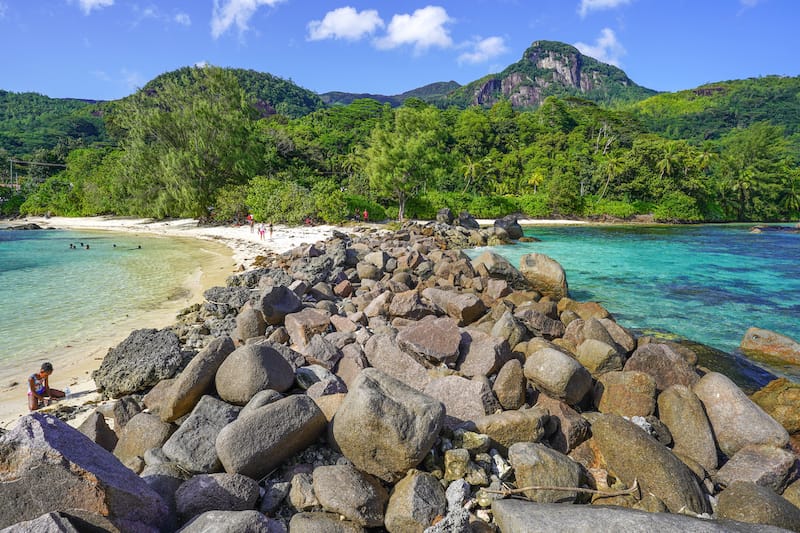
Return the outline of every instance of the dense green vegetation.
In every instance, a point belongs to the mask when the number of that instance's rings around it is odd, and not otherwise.
[[[490,107],[444,108],[415,97],[407,97],[400,108],[368,98],[326,107],[289,82],[286,94],[257,93],[261,82],[278,80],[249,71],[209,67],[184,69],[161,76],[130,97],[103,106],[101,118],[111,140],[88,145],[68,137],[39,155],[67,162],[65,170],[47,167],[30,171],[24,191],[0,204],[2,212],[43,213],[70,215],[114,214],[158,217],[185,216],[235,221],[253,212],[257,220],[298,223],[307,218],[340,223],[367,209],[371,218],[433,218],[442,206],[488,219],[518,212],[530,217],[628,217],[651,213],[657,221],[678,222],[791,219],[800,215],[800,170],[798,156],[798,78],[767,78],[715,84],[729,89],[657,95],[638,103],[607,108],[577,96],[548,97],[538,109],[516,109],[504,98]],[[757,104],[759,95],[781,95],[783,105],[771,111],[772,102]],[[727,113],[740,117],[735,122],[710,120],[701,128],[705,116],[723,116]]]

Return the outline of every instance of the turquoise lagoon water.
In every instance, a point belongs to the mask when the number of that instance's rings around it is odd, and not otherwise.
[[[62,348],[91,343],[118,330],[127,320],[141,317],[167,307],[178,308],[190,292],[188,287],[192,278],[199,280],[199,266],[209,261],[209,256],[222,254],[220,244],[202,242],[195,239],[164,238],[124,233],[56,230],[28,231],[0,230],[0,369],[45,357],[50,358]],[[79,243],[87,244],[90,249],[82,248]],[[70,243],[76,244],[77,249],[70,249]]]
[[[729,352],[737,348],[746,329],[753,326],[772,330],[800,340],[800,234],[772,231],[755,234],[749,232],[750,225],[632,226],[588,226],[528,227],[525,234],[543,241],[493,248],[517,266],[522,255],[534,252],[543,253],[558,261],[566,271],[571,297],[580,301],[591,300],[601,302],[625,327],[663,330]],[[481,249],[468,251],[473,258]]]

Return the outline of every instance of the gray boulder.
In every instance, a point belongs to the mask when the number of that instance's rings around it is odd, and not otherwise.
[[[763,528],[767,525],[792,531],[800,532],[800,509],[768,488],[760,486],[750,482],[736,481],[719,494],[716,515],[721,518],[754,524],[759,528]]]
[[[511,499],[493,500],[492,511],[497,525],[503,533],[551,533],[555,531],[614,531],[678,533],[778,533],[783,530],[767,526],[754,526],[738,522],[709,520],[678,514],[644,512],[615,506],[544,504]]]
[[[473,322],[482,316],[486,310],[485,304],[474,294],[449,291],[433,288],[427,288],[422,291],[422,296],[427,299],[440,308],[448,315],[456,320],[459,326],[464,326]]]
[[[312,337],[307,345],[303,347],[302,352],[307,363],[321,366],[329,370],[333,369],[342,357],[342,353],[333,343],[326,339],[323,335],[317,334]]]
[[[67,424],[52,416],[38,413],[21,418],[12,429],[0,437],[0,502],[0,529],[24,521],[34,519],[47,512],[65,511],[100,515],[122,531],[157,531],[167,518],[167,507],[159,495],[134,473],[125,467],[110,453]],[[59,490],[31,490],[32,487],[57,487]]]
[[[791,471],[797,459],[795,455],[789,451],[770,446],[750,445],[741,449],[728,460],[719,470],[716,478],[718,482],[726,486],[730,486],[737,481],[753,482],[757,485],[769,488],[777,493],[781,493],[785,487]]]
[[[363,527],[350,521],[341,520],[339,515],[333,513],[319,512],[303,512],[293,515],[288,526],[291,533],[362,533],[366,531]]]
[[[393,378],[375,369],[367,368],[360,373],[337,412],[333,422],[333,436],[342,453],[359,469],[391,483],[402,478],[408,470],[421,462],[436,440],[444,422],[445,410],[441,403]]]
[[[445,207],[438,210],[436,216],[436,221],[442,223],[450,225],[454,222],[454,215],[450,208]]]
[[[460,226],[465,228],[479,230],[480,226],[475,217],[466,211],[460,212],[456,221],[456,225]]]
[[[593,438],[612,472],[630,487],[637,479],[643,494],[651,493],[662,501],[670,512],[677,513],[686,510],[698,513],[710,512],[710,508],[694,474],[669,450],[637,426],[617,415],[601,415],[591,424]]]
[[[176,429],[175,425],[164,422],[157,416],[146,412],[142,412],[133,417],[119,433],[119,440],[113,454],[124,464],[128,465],[137,457],[143,457],[146,450],[161,447]]]
[[[522,366],[519,360],[515,359],[511,359],[502,366],[493,384],[492,389],[503,409],[510,410],[518,409],[525,404],[526,390],[527,385]]]
[[[250,300],[250,289],[246,286],[233,286],[229,287],[212,287],[204,292],[204,297],[205,301],[203,305],[205,311],[214,316],[219,318],[223,318],[231,314],[235,314],[244,304]]]
[[[698,381],[699,377],[693,367],[676,351],[666,344],[658,344],[650,343],[639,347],[628,360],[624,367],[624,371],[640,371],[650,374],[655,380],[658,391],[663,391],[673,385],[682,385],[690,388]]]
[[[118,442],[118,436],[107,424],[104,417],[98,410],[94,410],[78,428],[79,431],[85,435],[91,440],[108,451],[112,453]]]
[[[302,307],[302,303],[297,294],[288,287],[283,285],[278,285],[267,288],[262,294],[255,308],[261,312],[264,320],[267,324],[274,325],[278,325],[282,324],[286,316],[297,311]]]
[[[330,314],[324,311],[310,308],[306,308],[298,312],[286,315],[285,322],[286,329],[289,334],[292,343],[300,347],[306,346],[313,336],[317,334],[323,334],[327,332],[330,325]]]
[[[337,513],[358,524],[368,527],[378,527],[383,525],[385,508],[388,501],[388,493],[377,479],[370,475],[362,473],[352,466],[348,465],[317,466],[313,473],[313,487],[314,493],[324,510]]]
[[[269,518],[256,510],[232,511],[213,510],[204,512],[193,519],[179,531],[183,533],[285,533],[286,529],[279,521]]]
[[[491,331],[491,335],[495,337],[501,338],[506,340],[509,346],[515,346],[526,338],[528,334],[528,329],[522,321],[514,316],[510,310],[506,310],[502,315],[495,323]]]
[[[504,453],[514,444],[518,442],[538,442],[545,437],[550,416],[546,410],[540,407],[534,407],[530,409],[522,409],[497,413],[478,418],[474,422],[477,431],[490,437],[493,447]]]
[[[216,388],[220,398],[236,405],[244,405],[259,391],[269,389],[283,392],[291,388],[294,382],[294,372],[291,366],[278,351],[268,344],[254,344],[240,347],[231,353],[220,366],[215,377]]]
[[[421,533],[430,526],[436,517],[444,515],[447,509],[447,502],[445,498],[445,492],[440,482],[429,473],[416,470],[412,470],[394,486],[385,512],[384,527],[391,533]]]
[[[159,415],[163,421],[170,422],[178,419],[191,411],[203,395],[208,393],[214,381],[216,373],[220,366],[228,355],[234,351],[235,347],[231,337],[225,336],[213,340],[191,360],[184,370],[176,377],[166,394],[163,401],[159,407]]]
[[[579,487],[581,479],[581,466],[565,455],[538,443],[526,442],[520,442],[512,445],[509,449],[508,458],[515,471],[517,488],[539,486]],[[539,490],[530,489],[525,492],[526,497],[536,502],[543,503],[573,503],[577,496],[577,492],[563,491]]]
[[[411,387],[421,391],[430,382],[430,378],[425,367],[412,356],[398,346],[395,338],[387,334],[379,334],[371,337],[364,345],[364,355],[371,366]],[[352,387],[350,382],[347,387]]]
[[[590,437],[590,425],[587,420],[563,401],[552,398],[543,394],[539,394],[535,407],[545,410],[549,415],[549,425],[552,429],[549,433],[547,439],[551,448],[562,453],[568,453]]]
[[[533,253],[521,256],[519,271],[528,282],[533,289],[539,292],[543,295],[548,296],[557,301],[562,298],[567,296],[568,292],[568,285],[565,272],[563,268],[558,262],[543,254]]]
[[[470,380],[460,376],[452,375],[432,380],[422,392],[444,404],[446,414],[445,419],[445,426],[453,429],[467,422],[490,413],[491,405],[495,402],[492,393],[487,384],[477,380]]]
[[[495,220],[494,225],[495,228],[500,228],[505,231],[510,239],[518,240],[523,236],[523,228],[519,225],[517,217],[513,215],[508,215],[504,217]]]
[[[206,512],[215,510],[224,511],[236,511],[253,510],[259,494],[259,487],[256,481],[243,475],[227,473],[217,473],[198,475],[193,477],[182,484],[175,494],[177,511],[181,522],[187,522],[193,518]]]
[[[286,459],[307,447],[316,440],[326,427],[325,416],[312,399],[304,395],[294,395],[253,410],[246,416],[241,417],[226,426],[220,431],[215,443],[218,457],[227,472],[244,474],[254,479],[260,479]]]
[[[143,481],[158,494],[167,505],[169,510],[168,517],[168,521],[162,525],[162,529],[173,530],[177,528],[177,510],[175,500],[175,494],[177,490],[191,475],[184,470],[173,463],[166,462],[164,463],[145,466],[140,476]]]
[[[593,339],[587,339],[579,345],[577,352],[577,360],[596,378],[602,374],[613,371],[618,371],[622,369],[625,361],[624,354],[620,353],[616,347],[602,341]]]
[[[455,362],[459,354],[459,345],[461,341],[461,333],[455,320],[449,317],[436,318],[431,316],[401,329],[396,338],[397,344],[406,351],[430,362],[436,366],[442,363],[450,364]]]
[[[566,328],[562,322],[549,317],[545,314],[532,308],[520,308],[513,315],[523,322],[532,335],[549,339],[559,338],[564,336]]]
[[[571,405],[577,404],[592,387],[592,378],[588,371],[575,360],[562,352],[551,348],[543,348],[534,352],[526,359],[524,367],[524,375],[540,390],[553,397],[561,399]]]
[[[511,350],[508,343],[505,339],[490,335],[475,329],[466,329],[461,336],[460,352],[461,356],[458,362],[458,369],[464,375],[469,377],[480,376],[488,376],[496,373],[511,358]]]
[[[709,372],[695,386],[693,390],[703,404],[720,450],[730,457],[746,445],[769,445],[780,448],[784,447],[789,441],[789,436],[785,429],[746,396],[743,391],[724,375],[714,372]]]
[[[661,393],[658,398],[658,404],[659,418],[669,429],[674,441],[673,451],[680,456],[687,456],[709,471],[717,470],[717,452],[713,434],[703,406],[698,397],[687,387],[680,385],[674,385]]]
[[[222,428],[237,418],[240,408],[227,403],[210,396],[203,396],[189,416],[161,447],[167,457],[186,470],[193,473],[209,473],[221,471],[222,466],[217,455],[214,443],[218,434]]]
[[[181,350],[180,342],[176,334],[168,330],[142,329],[133,332],[115,348],[110,349],[99,368],[91,374],[98,388],[110,397],[115,398],[142,391],[157,384],[161,380],[174,377],[193,355]]]
[[[485,269],[490,278],[505,280],[510,285],[514,287],[523,288],[527,287],[527,282],[518,269],[502,256],[494,252],[487,250],[472,261],[473,268],[477,271]]]
[[[419,320],[436,313],[433,306],[423,301],[419,294],[415,289],[401,292],[395,294],[388,306],[387,312],[390,317],[399,317],[411,320]]]
[[[236,318],[236,326],[232,335],[237,344],[242,344],[249,339],[255,337],[260,337],[265,334],[267,325],[260,310],[254,309],[248,302],[240,311]]]

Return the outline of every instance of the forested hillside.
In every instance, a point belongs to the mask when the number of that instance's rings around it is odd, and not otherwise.
[[[62,146],[60,155],[68,168],[28,179],[21,193],[0,204],[3,212],[85,215],[188,216],[231,221],[252,212],[257,219],[298,223],[307,217],[337,223],[367,208],[373,218],[432,217],[441,206],[487,218],[518,212],[531,217],[629,217],[650,213],[657,221],[678,222],[793,219],[800,215],[800,170],[798,158],[798,78],[764,78],[712,84],[693,90],[641,99],[647,90],[630,84],[623,72],[584,59],[572,70],[564,70],[567,45],[534,43],[525,56],[545,63],[547,72],[580,81],[587,72],[594,84],[579,83],[584,97],[603,93],[614,105],[606,106],[577,95],[574,84],[536,106],[515,106],[514,94],[469,107],[445,106],[437,99],[447,85],[433,85],[417,93],[429,100],[406,95],[401,107],[367,98],[325,107],[317,96],[280,78],[238,69],[188,67],[157,78],[131,96],[99,107],[110,142]],[[523,73],[513,65],[504,71],[512,76]]]

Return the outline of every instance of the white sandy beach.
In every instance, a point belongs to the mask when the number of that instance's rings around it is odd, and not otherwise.
[[[193,280],[189,296],[183,301],[174,303],[146,316],[132,317],[115,325],[114,334],[78,347],[69,347],[52,359],[57,368],[50,383],[53,387],[63,389],[68,385],[75,398],[61,401],[75,404],[100,400],[99,395],[94,392],[95,386],[90,373],[99,367],[108,349],[118,344],[133,330],[146,327],[161,328],[174,323],[177,311],[191,304],[202,301],[202,292],[211,286],[224,285],[226,277],[237,270],[250,268],[257,256],[270,252],[282,253],[305,243],[309,244],[328,238],[336,227],[327,225],[290,227],[275,224],[272,236],[261,240],[257,230],[251,231],[250,226],[198,226],[197,221],[192,219],[157,221],[142,218],[100,217],[69,218],[65,217],[28,217],[8,225],[34,223],[44,228],[76,229],[155,234],[170,237],[188,237],[215,241],[230,248],[233,257],[222,258],[218,264]],[[15,368],[11,374],[0,376],[0,427],[8,428],[21,416],[27,413],[27,376],[38,369]],[[587,224],[582,221],[523,219],[518,221],[522,226]],[[480,219],[481,226],[492,226],[494,219]],[[72,422],[80,424],[81,418]],[[338,228],[346,232],[349,228]]]

